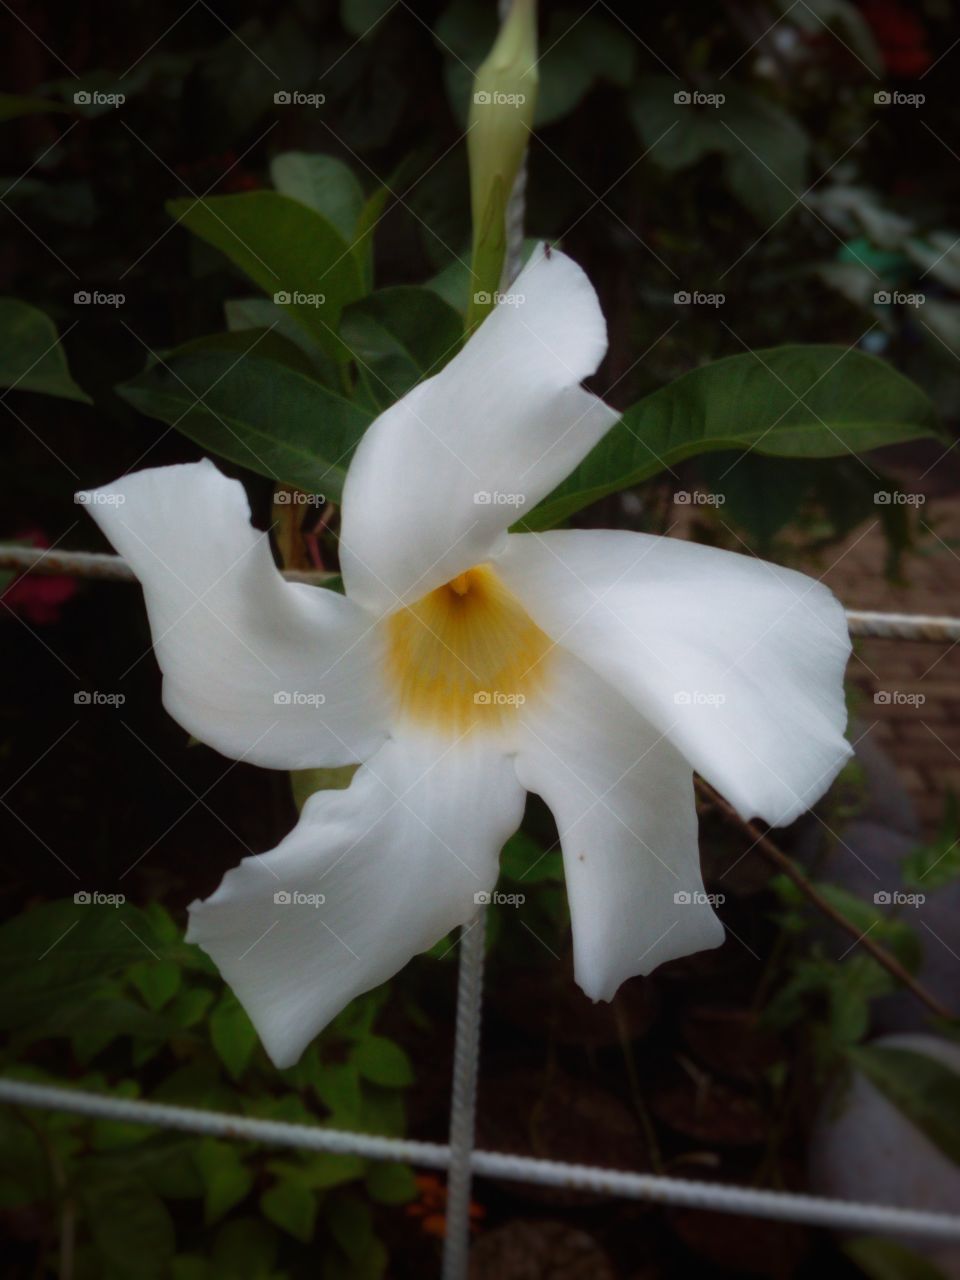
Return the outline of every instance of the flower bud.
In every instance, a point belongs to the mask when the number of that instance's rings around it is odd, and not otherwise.
[[[468,313],[468,328],[474,327],[494,304],[506,253],[506,211],[523,159],[532,127],[538,83],[537,57],[536,0],[514,0],[490,53],[477,71],[470,108],[467,140],[470,169],[472,218],[473,224],[471,304]]]

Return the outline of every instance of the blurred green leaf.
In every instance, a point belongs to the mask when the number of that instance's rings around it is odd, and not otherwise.
[[[501,871],[508,878],[528,884],[540,883],[546,881],[558,881],[563,879],[562,855],[560,849],[543,850],[540,844],[521,830],[508,840],[501,853]]]
[[[40,113],[63,113],[69,109],[62,103],[39,98],[4,93],[0,93],[0,122]]]
[[[205,449],[256,472],[308,492],[322,493],[330,500],[339,502],[349,458],[372,417],[369,413],[293,370],[253,355],[239,361],[227,353],[168,355],[163,366],[155,366],[117,388],[119,394],[141,412],[171,424]]]
[[[313,1236],[317,1208],[316,1197],[310,1189],[298,1181],[285,1180],[266,1190],[260,1198],[260,1209],[270,1221],[303,1243],[309,1242]]]
[[[518,528],[546,529],[602,496],[637,484],[687,457],[721,449],[755,449],[762,454],[801,458],[842,456],[938,433],[935,409],[920,388],[888,365],[857,350],[816,344],[792,345],[730,356],[689,372],[633,406],[557,489],[520,522]]]
[[[132,1176],[97,1177],[88,1167],[77,1189],[95,1245],[104,1262],[126,1275],[135,1275],[146,1280],[162,1280],[168,1273],[170,1260],[176,1250],[173,1223],[164,1204],[142,1179]]]
[[[210,1018],[211,1039],[219,1057],[234,1080],[240,1079],[246,1069],[257,1043],[257,1033],[245,1011],[233,995],[228,992],[221,999]]]
[[[354,1062],[322,1064],[314,1085],[315,1092],[322,1103],[331,1111],[333,1125],[342,1128],[351,1127],[359,1122],[362,1105],[359,1070]]]
[[[346,241],[329,220],[300,201],[268,190],[241,194],[168,201],[167,208],[172,217],[219,250],[276,301],[279,295],[288,295],[290,315],[308,331],[331,358],[345,362],[350,355],[337,336],[342,307],[363,295],[360,271]]]
[[[13,298],[0,298],[0,387],[39,392],[91,405],[92,401],[71,377],[59,335],[53,321],[40,309]]]
[[[946,798],[941,826],[934,840],[911,852],[901,863],[901,874],[904,885],[912,889],[931,892],[957,879],[960,874],[960,814],[956,795],[950,791]]]
[[[361,39],[368,37],[382,18],[396,6],[396,0],[340,0],[340,15],[341,23],[350,34]]]
[[[255,1218],[248,1217],[230,1220],[220,1228],[213,1246],[213,1266],[218,1280],[265,1280],[271,1275],[276,1261],[279,1242],[275,1232],[267,1223]]]
[[[418,1193],[417,1183],[412,1171],[407,1165],[385,1162],[373,1162],[368,1172],[365,1182],[367,1192],[374,1202],[391,1205],[407,1203],[415,1199]]]
[[[204,1207],[205,1223],[210,1224],[217,1221],[249,1194],[254,1182],[254,1174],[245,1164],[235,1144],[205,1138],[195,1146],[194,1158],[204,1186]]]
[[[383,1036],[369,1035],[353,1046],[349,1057],[363,1077],[375,1084],[387,1087],[402,1087],[412,1084],[414,1077],[409,1057],[399,1045]]]
[[[179,992],[182,976],[181,969],[175,962],[166,960],[152,961],[146,960],[133,966],[128,970],[128,975],[150,1009],[156,1011],[161,1009]]]
[[[331,1274],[335,1276],[350,1276],[352,1280],[379,1280],[385,1271],[387,1259],[385,1251],[373,1231],[373,1221],[369,1208],[355,1196],[348,1194],[340,1194],[330,1198],[324,1205],[324,1218],[331,1234],[349,1262],[349,1269],[337,1270],[335,1262]]]
[[[960,1163],[960,1074],[927,1055],[902,1048],[872,1045],[849,1049],[848,1054],[850,1060],[884,1096],[924,1133],[929,1140],[954,1162]]]
[[[869,1280],[947,1280],[944,1272],[923,1256],[914,1252],[895,1240],[877,1237],[861,1237],[844,1242],[842,1249]]]
[[[275,1160],[268,1163],[268,1170],[279,1179],[298,1181],[313,1191],[320,1191],[354,1181],[364,1176],[368,1164],[363,1158],[355,1155],[330,1152],[307,1152],[297,1164],[287,1160]]]

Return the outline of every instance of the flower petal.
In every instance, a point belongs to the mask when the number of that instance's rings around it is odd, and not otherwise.
[[[500,303],[442,372],[421,383],[372,423],[356,452],[346,479],[340,549],[347,595],[374,610],[387,611],[412,602],[488,557],[518,513],[540,500],[564,478],[620,416],[577,384],[596,369],[606,350],[606,327],[594,290],[580,268],[564,254],[537,249],[509,296],[523,301]]]
[[[242,484],[223,475],[208,459],[198,463],[152,469],[128,475],[99,490],[79,495],[117,551],[131,564],[143,587],[155,652],[163,674],[163,705],[190,733],[229,756],[276,768],[304,768],[343,764],[364,758],[385,740],[387,699],[380,685],[381,653],[372,617],[334,591],[285,581],[274,565],[267,536],[251,527],[249,507]]]
[[[602,680],[574,656],[558,650],[552,654],[548,690],[523,707],[516,760],[517,775],[524,786],[540,795],[552,810],[559,830],[572,920],[576,981],[590,998],[610,1000],[623,981],[675,958],[721,944],[725,930],[705,897],[699,861],[692,771],[679,752]]]
[[[496,881],[499,850],[521,821],[524,796],[508,757],[485,746],[479,736],[470,736],[446,748],[427,736],[389,741],[355,776],[349,790],[317,792],[305,805],[299,824],[271,853],[245,858],[209,899],[191,904],[188,937],[210,955],[252,1019],[271,1058],[279,1068],[293,1064],[309,1042],[351,999],[387,980],[414,955],[425,950],[476,912],[475,894],[490,891]],[[296,895],[323,895],[319,904],[295,900]]]
[[[679,749],[689,763],[747,818],[759,815],[774,826],[790,823],[822,795],[852,752],[842,736],[846,720],[842,678],[850,647],[844,611],[827,587],[803,574],[742,555],[669,538],[620,531],[594,530],[511,536],[496,568],[542,630],[595,669]]]

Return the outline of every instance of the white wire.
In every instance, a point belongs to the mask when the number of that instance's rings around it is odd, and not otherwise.
[[[911,1234],[960,1242],[960,1216],[915,1209],[828,1199],[811,1195],[723,1185],[530,1158],[489,1151],[473,1151],[470,1163],[474,1172],[485,1176],[561,1187],[659,1203],[861,1232]],[[110,1096],[0,1077],[0,1100],[15,1105],[56,1110],[269,1145],[356,1154],[367,1158],[406,1162],[424,1167],[447,1168],[450,1162],[450,1146],[408,1140],[387,1138]]]
[[[115,581],[137,581],[133,571],[121,557],[109,553],[67,552],[0,543],[0,568],[37,572],[46,575],[63,575]],[[851,636],[915,640],[951,643],[960,640],[960,618],[944,616],[852,610],[847,610],[846,615]],[[283,575],[289,580],[320,584],[334,576],[329,572],[286,570]]]

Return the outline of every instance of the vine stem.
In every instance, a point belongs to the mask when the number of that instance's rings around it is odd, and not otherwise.
[[[791,859],[751,822],[741,818],[734,808],[712,787],[702,779],[696,778],[696,787],[730,823],[738,827],[751,837],[752,845],[773,865],[786,875],[819,911],[854,939],[855,944],[859,946],[932,1012],[941,1018],[952,1021],[957,1017],[919,982],[908,971],[892,954],[861,931],[827,900]]]

